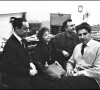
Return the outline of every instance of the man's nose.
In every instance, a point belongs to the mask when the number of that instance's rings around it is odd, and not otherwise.
[[[29,28],[27,31],[28,32],[30,32]]]
[[[76,27],[77,26],[73,25],[73,28],[76,29]]]
[[[83,33],[81,37],[84,38],[84,37]]]

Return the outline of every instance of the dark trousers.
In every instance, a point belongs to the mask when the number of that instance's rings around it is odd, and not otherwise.
[[[99,89],[99,87],[96,81],[92,78],[91,78],[84,76],[73,76],[65,77],[65,76],[60,79],[52,80],[49,79],[51,78],[46,78],[39,75],[35,75],[37,76],[32,77],[31,81],[31,85],[32,89]]]
[[[58,57],[57,55],[58,59],[58,61],[62,67],[66,70],[66,66],[67,62],[69,59],[69,57],[65,57],[62,53],[58,53]]]
[[[11,77],[7,77],[7,82],[9,90],[10,89],[29,89],[30,87],[30,78],[28,77],[13,77],[9,76]]]
[[[34,75],[36,76],[31,77],[31,89],[52,89],[55,82],[52,80],[50,80],[52,79],[44,75],[36,74],[38,75]]]
[[[96,81],[92,78],[91,78],[84,76],[71,76],[67,77],[64,77],[55,82],[54,87],[53,85],[53,89],[99,89],[99,86]]]

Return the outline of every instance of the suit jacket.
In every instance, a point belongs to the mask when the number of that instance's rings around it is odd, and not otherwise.
[[[21,45],[17,38],[13,35],[8,39],[8,40],[5,45],[3,52],[3,59],[5,66],[7,74],[8,73],[13,76],[15,76],[19,77],[17,76],[21,77],[25,76],[29,76],[29,69],[30,69],[29,65],[30,61],[29,60],[29,56],[27,55],[26,54],[24,49]]]
[[[13,85],[14,83],[12,82],[18,82],[14,84],[16,85],[20,83],[20,80],[22,84],[22,80],[24,84],[25,80],[23,79],[28,78],[29,78],[30,75],[29,74],[30,65],[29,67],[30,60],[29,59],[29,55],[27,54],[26,53],[20,42],[19,40],[18,42],[18,40],[13,34],[7,41],[4,47],[3,54],[3,62],[5,66],[5,69],[7,76],[10,80],[10,83],[11,81]],[[18,88],[17,85],[16,87]],[[20,89],[20,86],[19,87]]]

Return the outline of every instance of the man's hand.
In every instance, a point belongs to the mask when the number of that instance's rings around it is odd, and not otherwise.
[[[49,67],[48,62],[45,62],[45,66],[47,69],[48,65]]]
[[[79,72],[73,74],[73,76],[83,76],[84,74],[80,72],[82,71],[77,71]]]
[[[68,57],[69,55],[69,53],[67,51],[63,50],[62,52],[65,57]]]
[[[30,71],[30,75],[33,76],[36,74],[37,74],[37,70],[31,69]]]
[[[36,69],[35,65],[32,63],[30,63],[30,68],[35,69]]]
[[[31,70],[30,71],[30,75],[33,76],[38,73],[37,72],[35,65],[32,63],[30,63]]]
[[[55,61],[54,63],[59,66],[61,66],[58,61]]]
[[[67,69],[66,77],[67,76],[73,76],[74,72],[74,70],[72,69]]]

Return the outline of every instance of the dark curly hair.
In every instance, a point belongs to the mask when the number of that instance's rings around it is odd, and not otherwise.
[[[76,26],[76,32],[78,33],[79,30],[84,29],[88,31],[90,34],[91,30],[91,26],[86,22],[84,22]]]
[[[40,42],[42,40],[43,36],[43,35],[47,30],[49,33],[49,29],[47,27],[43,27],[38,31],[37,36]]]
[[[62,31],[65,31],[65,27],[68,28],[67,24],[68,22],[72,22],[72,19],[67,19],[67,20],[63,22]]]

